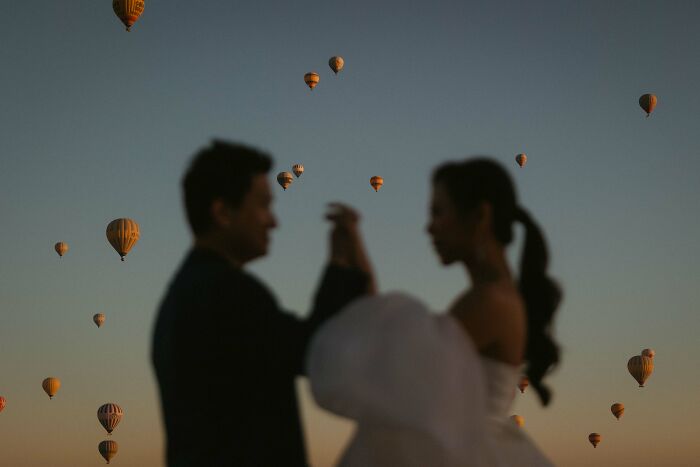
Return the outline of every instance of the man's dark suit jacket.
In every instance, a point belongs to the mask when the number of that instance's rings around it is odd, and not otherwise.
[[[269,290],[253,276],[231,265],[223,258],[210,251],[192,249],[172,281],[160,307],[153,336],[152,359],[159,385],[167,439],[167,462],[169,467],[204,467],[235,466],[294,467],[307,465],[294,384],[295,375],[303,374],[303,360],[308,341],[321,323],[354,298],[365,292],[368,277],[360,271],[330,265],[325,271],[310,317],[303,321],[283,312]]]

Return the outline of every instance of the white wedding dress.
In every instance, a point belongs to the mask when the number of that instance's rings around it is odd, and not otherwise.
[[[548,467],[553,465],[539,451],[521,428],[517,427],[508,417],[520,372],[514,367],[479,355],[461,325],[451,315],[432,315],[422,303],[405,294],[393,293],[359,299],[352,303],[322,326],[314,336],[307,355],[307,370],[314,398],[320,406],[334,413],[357,421],[357,429],[338,466],[345,467]]]

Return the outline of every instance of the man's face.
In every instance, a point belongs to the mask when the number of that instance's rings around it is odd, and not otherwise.
[[[276,221],[271,209],[272,195],[266,174],[259,174],[252,178],[251,187],[238,207],[230,210],[227,225],[222,226],[229,244],[230,251],[243,263],[264,255],[268,252],[269,238],[269,231],[277,226]]]

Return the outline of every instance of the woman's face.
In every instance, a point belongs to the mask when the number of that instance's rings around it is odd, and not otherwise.
[[[433,186],[432,197],[430,205],[429,221],[426,229],[432,240],[433,245],[443,264],[447,265],[457,261],[467,260],[469,254],[473,249],[475,228],[473,220],[459,212],[449,196],[443,184],[438,183]]]

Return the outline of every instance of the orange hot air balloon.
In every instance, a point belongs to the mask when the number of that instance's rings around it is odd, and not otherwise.
[[[93,320],[99,329],[105,321],[106,318],[104,314],[102,313],[98,313],[93,316]]]
[[[329,59],[329,65],[333,72],[337,75],[339,71],[341,71],[344,66],[344,60],[342,57],[338,56],[334,56]]]
[[[125,257],[140,238],[140,229],[138,224],[133,220],[125,218],[120,218],[112,221],[108,224],[106,231],[106,235],[109,242],[118,253],[123,261]]]
[[[515,425],[519,427],[523,427],[525,422],[525,418],[519,415],[513,415],[509,418],[515,423]]]
[[[286,191],[287,188],[292,184],[293,180],[292,174],[288,172],[280,172],[277,176],[277,181],[280,185]]]
[[[301,164],[297,164],[293,165],[293,172],[297,178],[301,176],[304,172],[304,166]]]
[[[42,383],[42,387],[51,400],[58,391],[60,389],[61,383],[59,379],[55,377],[49,377],[44,379]]]
[[[595,433],[591,433],[588,438],[590,443],[592,444],[595,449],[600,442],[601,442],[602,438],[601,434]]]
[[[370,184],[374,189],[376,193],[382,186],[383,186],[384,182],[383,178],[380,176],[372,176],[370,180]]]
[[[319,83],[320,77],[318,73],[314,72],[309,72],[304,75],[304,80],[311,90],[313,90],[315,86]]]
[[[639,99],[639,104],[642,109],[647,113],[647,119],[653,111],[657,103],[657,97],[652,94],[643,94]]]
[[[2,396],[0,396],[0,412],[2,412],[6,405],[6,399]]]
[[[526,154],[522,153],[516,155],[515,159],[518,164],[521,168],[524,167],[527,161],[527,157]]]
[[[641,355],[653,359],[655,355],[655,350],[647,348],[648,349],[644,349],[641,353]]]
[[[115,13],[124,24],[128,32],[130,32],[131,27],[138,19],[144,10],[144,0],[113,0],[113,9]]]
[[[69,249],[69,247],[67,243],[60,241],[62,242],[57,242],[54,247],[55,250],[61,258]]]
[[[523,375],[520,380],[518,384],[518,387],[521,393],[522,394],[529,385],[529,381],[528,377]]]
[[[644,387],[645,382],[652,374],[654,367],[653,359],[645,356],[637,355],[629,359],[627,366],[630,373],[635,379],[639,383],[639,387]]]
[[[611,407],[611,411],[614,416],[615,416],[618,421],[623,414],[625,409],[624,410],[624,405],[621,403],[614,403]]]

